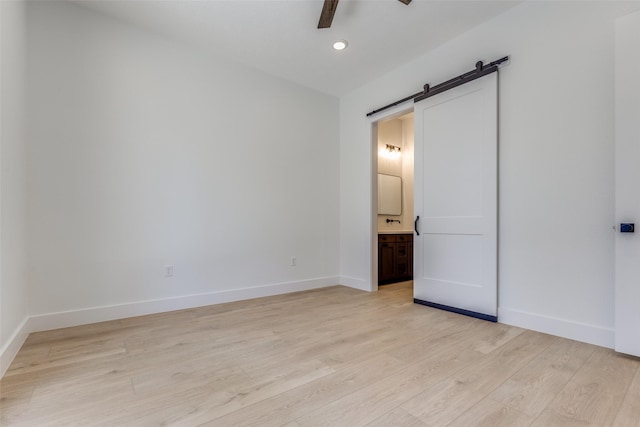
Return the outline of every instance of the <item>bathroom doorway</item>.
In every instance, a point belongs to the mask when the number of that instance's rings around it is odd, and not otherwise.
[[[413,207],[414,189],[414,123],[413,110],[382,119],[374,124],[373,142],[374,162],[373,184],[374,190],[373,199],[374,237],[372,258],[374,283],[379,287],[387,286],[387,290],[399,288],[412,288],[413,270],[413,221],[414,211]]]

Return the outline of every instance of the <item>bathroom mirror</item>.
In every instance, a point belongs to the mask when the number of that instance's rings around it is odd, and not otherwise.
[[[402,181],[401,177],[382,174],[378,174],[378,214],[383,215],[401,215],[402,211]]]

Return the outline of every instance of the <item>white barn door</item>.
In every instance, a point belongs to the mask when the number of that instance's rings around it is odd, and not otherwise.
[[[478,79],[415,103],[415,179],[414,210],[417,217],[414,250],[414,298],[416,302],[494,321],[497,316],[497,71]]]

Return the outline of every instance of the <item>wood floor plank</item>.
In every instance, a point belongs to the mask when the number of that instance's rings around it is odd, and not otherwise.
[[[562,390],[595,350],[594,346],[570,340],[557,339],[544,351],[494,391],[487,397],[533,417],[537,417]]]
[[[314,410],[361,388],[369,381],[374,381],[392,374],[402,366],[402,362],[387,355],[382,355],[372,358],[364,358],[359,361],[351,362],[336,372],[321,379],[246,407],[241,410],[237,410],[223,417],[219,417],[219,410],[205,412],[196,419],[196,424],[215,426],[279,426],[288,422],[297,420],[307,412]],[[192,419],[185,419],[185,426],[194,424]]]
[[[627,391],[615,420],[614,425],[622,427],[640,427],[640,366],[639,366]],[[633,359],[637,361],[639,359]]]
[[[503,427],[525,427],[530,425],[535,419],[535,418],[507,405],[485,398],[459,416],[454,421],[447,425],[447,427],[466,427],[470,426]]]
[[[447,334],[433,339],[431,348],[421,355],[418,362],[408,364],[397,372],[326,405],[297,420],[305,426],[328,426],[342,424],[352,426],[358,426],[365,425],[384,415],[421,392],[426,388],[443,380],[475,359],[480,359],[482,355],[471,350],[475,331],[472,329],[461,331],[457,334]]]
[[[5,375],[7,377],[32,373],[42,370],[61,367],[85,361],[93,361],[110,356],[117,355],[122,355],[126,353],[125,347],[120,346],[115,348],[106,350],[102,349],[96,349],[95,351],[87,352],[76,355],[72,354],[61,358],[53,358],[43,363],[34,363],[20,368],[8,370]]]
[[[474,363],[445,380],[430,387],[401,406],[406,411],[419,418],[428,425],[435,426],[442,426],[454,419],[461,413],[474,405],[499,386],[551,344],[555,338],[542,334],[526,331]]]
[[[138,317],[31,334],[0,382],[0,425],[5,426],[132,426],[149,425],[276,426],[301,427],[323,425],[341,426],[512,425],[576,425],[639,426],[640,361],[601,348],[413,304],[412,283],[406,282],[382,287],[378,293],[370,293],[340,286]]]
[[[534,422],[532,426],[579,425],[607,426],[613,424],[626,393],[628,387],[638,368],[637,361],[618,354],[609,349],[601,348],[596,348],[592,354],[571,380]]]
[[[368,427],[393,427],[395,426],[400,427],[424,427],[427,425],[419,419],[399,408],[395,408],[395,409],[366,425]]]
[[[474,348],[474,350],[484,354],[488,354],[516,337],[525,331],[524,329],[512,327],[502,324],[495,324],[490,328],[491,332],[488,337],[488,339],[480,341]]]
[[[0,408],[7,408],[18,405],[24,406],[29,404],[32,395],[36,385],[30,384],[9,384],[6,382],[0,387]]]
[[[275,380],[267,381],[251,381],[242,385],[228,385],[221,388],[210,386],[208,393],[198,389],[198,396],[195,400],[190,397],[189,392],[196,390],[192,389],[187,390],[186,397],[178,395],[176,399],[175,393],[165,393],[158,396],[152,396],[140,402],[134,414],[141,425],[160,425],[164,424],[181,425],[197,425],[207,420],[209,415],[204,415],[213,413],[217,417],[249,406],[255,403],[259,403],[290,390],[298,389],[305,384],[317,382],[320,378],[325,377],[333,373],[332,368],[310,369],[301,368],[297,371],[291,372]],[[123,425],[133,414],[127,414],[112,415],[106,418],[110,425]],[[166,405],[158,405],[158,401],[162,401]]]

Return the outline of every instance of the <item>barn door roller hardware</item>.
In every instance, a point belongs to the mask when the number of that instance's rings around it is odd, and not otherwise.
[[[366,114],[367,117],[371,116],[412,99],[414,103],[446,91],[479,78],[497,71],[499,66],[510,58],[506,56],[502,58],[485,65],[482,61],[477,61],[475,69],[439,84],[432,87],[428,84],[424,85],[423,90],[394,102],[385,106],[372,111]]]

